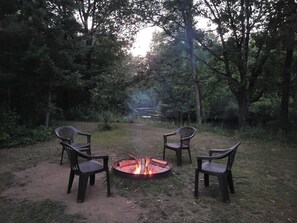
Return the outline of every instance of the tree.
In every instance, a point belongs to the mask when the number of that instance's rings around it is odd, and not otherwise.
[[[291,74],[292,70],[293,54],[296,43],[297,23],[297,4],[292,1],[280,1],[276,6],[278,11],[280,15],[279,21],[280,27],[280,33],[283,45],[285,49],[285,59],[283,65],[282,85],[281,104],[279,119],[280,123],[280,127],[287,133],[289,125],[288,115],[289,105],[289,101],[291,85]]]
[[[23,123],[31,126],[43,124],[48,127],[51,115],[58,111],[62,111],[67,115],[68,111],[75,107],[89,108],[92,97],[96,92],[104,98],[108,98],[110,86],[113,81],[122,83],[122,72],[115,72],[112,68],[116,61],[119,65],[124,58],[133,35],[129,35],[133,30],[135,21],[129,6],[129,1],[77,1],[67,0],[63,1],[55,0],[13,1],[1,1],[0,18],[0,39],[2,43],[0,47],[0,74],[1,82],[0,86],[1,106],[7,112],[12,110],[21,116]],[[102,101],[103,105],[111,101]],[[80,14],[82,19],[76,19]],[[102,102],[97,100],[97,104]],[[106,83],[101,85],[98,83]]]
[[[195,88],[195,103],[196,119],[198,123],[202,123],[201,110],[201,101],[199,85],[199,79],[197,71],[195,54],[194,53],[194,29],[195,25],[193,17],[194,13],[195,5],[193,4],[193,0],[172,0],[174,1],[166,0],[162,0],[158,1],[136,1],[134,2],[136,10],[134,11],[146,22],[160,27],[170,36],[176,38],[181,36],[177,36],[182,30],[186,35],[179,41],[184,41],[187,43],[186,48],[188,52],[188,56],[190,63],[190,74],[192,75],[194,90]]]
[[[55,113],[57,108],[54,102],[56,97],[55,93],[57,88],[64,85],[68,81],[76,78],[80,76],[77,66],[74,61],[75,60],[74,49],[79,41],[75,33],[80,28],[73,15],[74,11],[73,3],[70,1],[48,1],[40,0],[33,2],[25,2],[20,5],[20,10],[19,17],[27,26],[28,31],[30,31],[28,38],[29,41],[27,46],[21,54],[21,62],[20,66],[22,70],[19,74],[19,79],[23,81],[20,89],[23,91],[23,97],[34,97],[35,100],[30,101],[31,107],[27,101],[27,106],[19,102],[25,110],[27,118],[37,118],[31,122],[34,125],[41,123],[48,127],[51,114]],[[30,113],[32,112],[39,115],[31,116]],[[34,90],[27,91],[31,88]],[[42,122],[42,115],[44,118]]]
[[[223,69],[219,66],[214,69],[218,74],[222,75],[227,82],[231,91],[237,99],[239,110],[239,126],[243,128],[246,124],[249,107],[252,103],[258,101],[265,91],[266,85],[264,80],[269,81],[269,76],[263,70],[271,51],[274,47],[276,36],[277,27],[274,22],[275,10],[273,7],[274,2],[269,0],[263,1],[248,1],[240,0],[222,1],[212,0],[208,1],[204,0],[199,12],[206,18],[212,21],[216,26],[216,30],[219,38],[220,44],[219,48],[215,48],[209,45],[209,41],[206,40],[199,35],[196,38],[204,48],[208,50],[215,57],[217,61],[223,64]]]
[[[146,57],[147,63],[147,70],[143,79],[146,85],[147,86],[153,88],[158,94],[158,98],[160,102],[159,107],[164,120],[172,120],[179,121],[182,125],[185,120],[189,122],[195,120],[191,117],[195,112],[195,102],[191,99],[195,97],[195,93],[193,90],[193,80],[191,75],[188,75],[189,67],[188,53],[185,46],[185,43],[180,41],[179,38],[173,38],[161,32],[154,35],[151,50]],[[180,33],[180,35],[184,35],[184,33]]]

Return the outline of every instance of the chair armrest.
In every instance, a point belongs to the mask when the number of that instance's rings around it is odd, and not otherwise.
[[[87,142],[90,143],[91,139],[91,134],[89,133],[84,132],[80,131],[78,131],[77,134],[82,135],[87,137]]]
[[[71,144],[72,140],[69,138],[57,137],[64,143],[66,143]],[[61,144],[61,143],[60,142],[60,144]]]
[[[78,132],[78,134],[86,136],[91,136],[91,134],[89,133],[82,132]]]
[[[197,161],[202,160],[210,160],[208,161],[215,160],[224,158],[228,155],[226,153],[222,153],[224,154],[221,154],[213,156],[200,156],[196,157],[197,159]]]
[[[207,161],[212,162],[212,160],[214,160],[221,159],[225,157],[225,154],[219,154],[221,155],[211,156],[199,156],[195,158],[197,158],[197,162],[198,170],[201,170],[202,168],[202,161],[205,160],[209,160]]]
[[[90,159],[107,159],[108,161],[109,156],[107,155],[90,155],[82,152],[76,149],[75,149],[79,156],[83,158]]]
[[[212,154],[217,153],[224,153],[230,150],[231,149],[212,149],[210,150],[209,151],[209,155],[212,156]]]
[[[176,135],[176,131],[169,133],[167,133],[163,135],[164,143],[167,143],[167,137],[171,136]]]
[[[194,136],[192,135],[187,137],[182,137],[181,140],[182,141],[188,140],[192,138]]]
[[[109,156],[107,155],[89,155],[81,152],[77,150],[76,150],[79,156],[85,158],[89,160],[96,159],[103,159],[103,164],[105,169],[106,167],[108,170],[108,164]]]
[[[199,156],[195,158],[198,160],[196,161],[201,160],[211,160],[216,159],[216,156]]]
[[[162,136],[164,137],[168,137],[169,136],[176,135],[176,132],[170,132],[172,133],[167,133]]]

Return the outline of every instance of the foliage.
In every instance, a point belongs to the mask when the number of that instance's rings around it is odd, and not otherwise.
[[[126,96],[125,92],[127,77],[130,73],[121,65],[128,46],[133,38],[133,33],[138,24],[129,8],[129,1],[51,1],[40,0],[36,1],[12,1],[1,8],[0,25],[0,39],[1,43],[0,50],[0,77],[1,81],[0,88],[1,107],[8,111],[15,111],[25,123],[30,126],[48,125],[50,119],[61,117],[61,112],[66,119],[68,114],[79,107],[85,107],[100,111],[109,108],[121,111],[125,110],[124,103]],[[87,7],[95,11],[86,11]],[[91,102],[93,106],[89,106]]]
[[[15,113],[11,112],[12,113],[2,113],[0,119],[0,146],[3,147],[7,147],[21,145],[36,144],[34,143],[46,141],[52,138],[52,132],[53,132],[52,128],[46,128],[42,126],[33,128],[29,128],[24,125],[21,125],[19,116]]]
[[[257,102],[252,105],[250,110],[249,119],[253,122],[249,125],[261,124],[266,127],[268,123],[272,121],[277,120],[277,119],[279,112],[279,106],[278,106],[280,103],[279,98],[275,97],[270,97],[264,96]]]
[[[271,53],[275,47],[274,42],[277,38],[275,18],[274,16],[275,10],[270,1],[264,2],[256,1],[244,2],[232,1],[224,2],[210,1],[206,3],[206,7],[201,7],[201,14],[212,22],[216,27],[219,44],[215,45],[209,45],[209,41],[204,42],[203,38],[196,38],[202,45],[206,49],[211,52],[214,57],[217,61],[217,65],[212,68],[226,80],[232,93],[236,98],[239,110],[239,125],[244,126],[246,122],[249,106],[260,99],[266,89],[265,83],[273,81],[275,76],[275,72],[268,72],[265,70],[267,62],[272,54]]]
[[[124,1],[118,0],[70,1],[41,0],[31,1],[1,1],[0,19],[0,109],[6,112],[15,124],[6,124],[18,129],[34,128],[41,125],[48,126],[56,119],[95,120],[103,113],[128,114],[133,106],[153,106],[159,108],[165,120],[174,120],[180,123],[194,121],[197,116],[197,95],[201,96],[199,101],[204,119],[233,119],[241,125],[246,121],[254,126],[261,122],[264,125],[281,117],[284,125],[296,124],[296,51],[296,4],[292,1],[190,1],[170,0],[160,1]],[[137,30],[144,23],[161,27],[165,33],[155,34],[152,50],[145,58],[131,58],[127,52],[135,36]],[[202,22],[201,16],[211,24],[203,30],[197,28]],[[0,137],[1,141],[12,139],[6,131],[2,131]],[[189,37],[194,38],[192,53],[196,56],[189,61],[191,44]],[[192,67],[195,59],[197,67]]]
[[[102,130],[111,130],[117,127],[115,123],[117,123],[121,121],[122,120],[122,116],[113,112],[108,111],[98,114],[96,121],[99,122],[98,127]]]
[[[96,118],[98,114],[99,113],[95,111],[90,108],[90,107],[78,105],[78,106],[73,107],[70,109],[65,113],[65,118],[66,116],[68,120],[79,121],[92,121],[96,120]]]
[[[150,53],[149,52],[147,63],[148,63],[147,78],[148,82],[145,83],[150,86],[154,86],[154,90],[157,94],[157,97],[160,102],[159,107],[162,116],[168,120],[172,120],[183,119],[184,114],[190,117],[195,109],[195,101],[193,100],[194,94],[194,89],[191,76],[188,75],[189,69],[189,65],[186,56],[184,43],[176,39],[173,39],[161,33],[159,34],[155,34],[154,39],[154,44]]]

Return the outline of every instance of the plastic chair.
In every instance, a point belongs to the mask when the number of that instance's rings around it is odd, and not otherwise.
[[[195,135],[197,131],[195,128],[188,126],[184,127],[181,127],[177,129],[173,132],[169,133],[163,135],[164,143],[163,156],[163,160],[165,160],[165,150],[168,149],[172,150],[176,152],[177,161],[177,165],[180,166],[182,165],[182,150],[188,150],[189,155],[190,163],[192,163],[190,148],[190,141]],[[175,135],[179,136],[179,137],[178,141],[172,142],[169,141],[171,136],[177,136]]]
[[[91,152],[91,134],[83,132],[80,130],[72,126],[62,126],[55,129],[55,134],[61,141],[62,142],[69,144],[73,147],[81,151],[86,151],[90,156]],[[75,136],[81,136],[86,137],[86,142],[74,142]],[[61,157],[60,164],[61,166],[63,161],[64,147],[62,147]]]
[[[66,151],[70,162],[70,172],[67,192],[70,194],[75,174],[79,176],[79,184],[78,189],[77,202],[80,203],[84,202],[87,185],[90,176],[90,185],[94,185],[95,181],[95,174],[103,172],[106,172],[107,192],[107,196],[110,196],[111,192],[110,191],[110,186],[109,171],[108,162],[109,156],[93,155],[89,155],[81,152],[74,147],[66,143],[61,142],[61,144]],[[83,158],[83,161],[79,162],[78,157]],[[102,160],[102,163],[97,162],[96,160]]]
[[[217,176],[218,178],[220,188],[222,195],[223,202],[230,202],[229,192],[228,185],[230,189],[230,192],[234,194],[234,187],[232,173],[231,169],[236,155],[237,149],[240,144],[240,142],[235,145],[227,149],[211,149],[209,152],[209,156],[198,156],[197,159],[198,167],[195,172],[195,197],[198,198],[199,171],[204,174],[204,181],[205,187],[209,187],[209,175]],[[225,163],[219,163],[213,161],[217,160],[221,160],[225,160]],[[214,153],[217,153],[218,155],[213,156]],[[202,163],[203,160],[207,160],[206,162]]]

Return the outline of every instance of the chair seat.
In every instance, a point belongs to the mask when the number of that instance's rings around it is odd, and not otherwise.
[[[82,173],[86,173],[91,174],[96,172],[100,172],[104,170],[104,166],[101,164],[93,160],[88,160],[90,161],[86,161],[79,164],[79,167]]]
[[[179,149],[186,149],[189,147],[184,145],[183,146],[182,148],[180,143],[167,143],[164,145],[168,148]]]
[[[210,162],[206,162],[202,164],[202,168],[201,168],[203,172],[220,173],[224,173],[226,170],[226,166],[227,165],[218,163]]]
[[[74,143],[70,145],[73,146],[75,148],[80,150],[85,149],[89,149],[90,147],[90,143]]]

